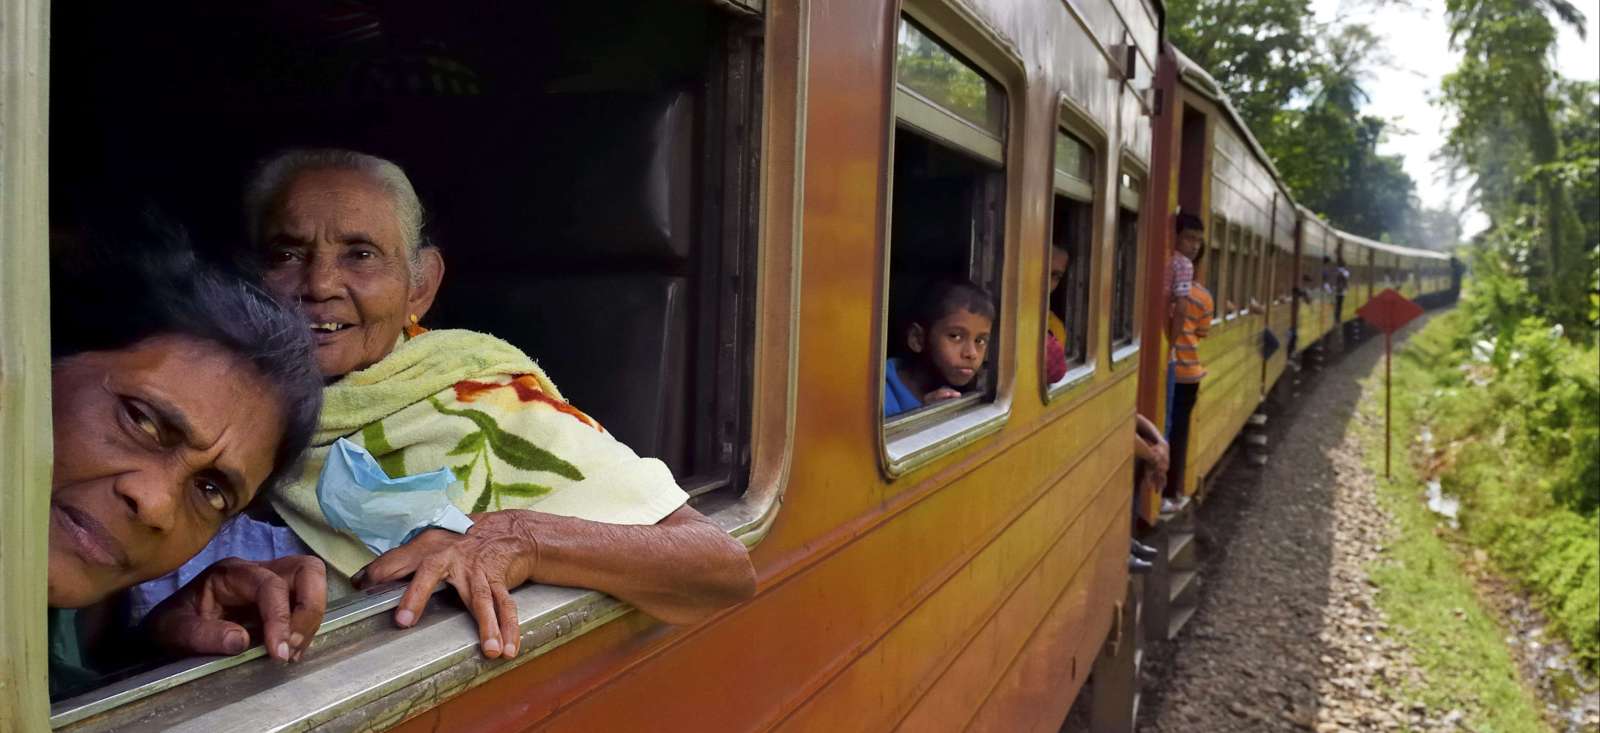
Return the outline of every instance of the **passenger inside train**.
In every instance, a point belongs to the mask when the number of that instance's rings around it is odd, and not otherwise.
[[[1065,324],[1061,316],[1056,313],[1054,309],[1047,309],[1046,358],[1046,374],[1048,383],[1054,384],[1062,379],[1068,370],[1068,363],[1064,346],[1068,343]],[[1052,244],[1049,268],[1049,291],[1048,302],[1055,302],[1058,298],[1057,293],[1067,272],[1070,261],[1070,254],[1067,249],[1056,244]]]
[[[327,201],[256,215],[278,228],[248,258],[279,250],[273,283],[305,283],[321,347],[313,363],[329,376],[384,373],[420,345],[444,343],[464,329],[485,334],[474,354],[502,372],[474,374],[460,392],[439,393],[442,412],[424,423],[425,439],[379,419],[350,425],[349,439],[393,475],[448,467],[465,485],[458,510],[477,520],[468,535],[422,536],[361,576],[366,586],[415,574],[394,620],[414,625],[436,582],[496,563],[480,585],[490,602],[469,604],[485,653],[516,653],[516,613],[509,595],[524,577],[610,592],[669,622],[689,621],[751,594],[754,580],[744,548],[685,501],[739,496],[749,479],[756,198],[762,46],[760,19],[666,0],[638,0],[620,15],[611,7],[539,4],[442,15],[431,7],[358,3],[335,12],[185,1],[135,9],[53,7],[52,110],[50,221],[69,228],[129,199],[153,201],[191,227],[202,259],[232,261],[236,242],[261,233],[241,224],[239,194],[255,161],[284,148],[309,145],[381,151],[413,172],[431,214],[424,234],[403,223],[422,221],[420,206],[404,215],[397,178],[329,167],[321,172]],[[257,503],[265,516],[241,519],[188,565],[131,595],[129,615],[154,607],[224,556],[269,558],[327,549],[329,590],[344,592],[372,552],[363,542],[332,534],[305,488],[331,447],[321,441],[294,486]],[[617,506],[574,506],[562,489],[580,483],[613,486]],[[365,406],[403,409],[400,388]],[[540,531],[539,555],[485,549],[527,548]],[[56,279],[52,292],[80,293],[78,283]],[[131,118],[113,113],[132,104],[151,112]],[[405,418],[434,409],[425,394]],[[456,370],[462,363],[418,358],[427,365]],[[293,277],[299,262],[315,265],[316,273]],[[536,427],[517,413],[539,412]],[[296,173],[283,186],[308,186]]]
[[[324,604],[323,565],[315,557],[289,556],[272,563],[228,562],[194,579],[146,619],[142,634],[127,634],[127,587],[172,571],[245,512],[259,495],[292,476],[315,428],[322,382],[310,362],[311,343],[300,317],[238,279],[196,264],[180,234],[167,230],[117,236],[103,244],[61,244],[51,269],[76,289],[52,291],[52,383],[54,448],[48,553],[49,661],[51,697],[69,696],[162,651],[179,654],[236,654],[249,645],[251,625],[271,656],[285,662],[302,654],[321,622]]]
[[[271,504],[293,533],[330,566],[335,588],[411,580],[393,619],[401,628],[415,625],[439,582],[452,585],[477,622],[482,652],[488,657],[515,656],[521,635],[511,591],[528,581],[603,590],[668,623],[690,623],[754,593],[754,574],[743,546],[686,504],[687,497],[663,462],[639,456],[568,402],[532,358],[497,337],[464,329],[429,330],[422,325],[445,274],[443,254],[422,235],[423,208],[407,175],[391,161],[351,151],[322,149],[287,151],[263,163],[247,188],[246,216],[266,286],[282,301],[299,305],[314,337],[316,364],[327,384],[317,433],[302,473],[271,493]],[[465,526],[443,527],[424,513],[381,528],[356,505],[328,500],[351,449],[371,457],[390,480],[451,468],[455,482],[440,496],[471,517]],[[276,550],[225,533],[218,541],[242,546],[253,559],[269,559]],[[350,491],[382,492],[381,482]]]
[[[987,293],[969,282],[954,279],[937,281],[923,288],[904,333],[904,350],[901,356],[889,357],[885,368],[884,417],[890,417],[934,403],[957,398],[976,381],[986,359],[995,312],[993,301]]]

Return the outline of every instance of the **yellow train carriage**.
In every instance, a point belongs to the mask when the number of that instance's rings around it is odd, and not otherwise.
[[[737,0],[604,6],[617,23],[539,25],[516,16],[548,9],[374,8],[373,26],[322,27],[366,18],[336,13],[306,17],[203,3],[98,14],[36,0],[5,5],[0,150],[3,228],[0,437],[10,492],[0,499],[6,589],[0,621],[0,708],[6,728],[87,731],[286,729],[525,730],[1055,730],[1113,632],[1125,595],[1133,469],[1132,432],[1143,361],[1162,357],[1149,334],[1148,284],[1165,263],[1148,232],[1171,224],[1151,207],[1153,80],[1161,55],[1162,8],[1155,1]],[[47,200],[51,177],[70,181],[78,167],[52,168],[46,150],[76,152],[100,132],[113,162],[148,156],[104,118],[48,112],[94,110],[95,98],[68,85],[51,88],[52,44],[66,68],[115,77],[116,63],[156,63],[132,54],[88,55],[89,41],[295,30],[315,42],[370,41],[369,31],[451,34],[463,28],[542,39],[475,49],[473,33],[425,47],[431,74],[358,88],[331,85],[274,125],[240,123],[238,114],[193,121],[159,105],[136,129],[166,135],[223,124],[230,149],[192,151],[167,162],[171,170],[216,172],[263,155],[306,124],[400,159],[443,201],[441,225],[463,241],[440,305],[466,326],[478,325],[460,304],[496,291],[481,284],[526,278],[551,309],[568,278],[632,282],[626,293],[650,293],[665,335],[682,334],[691,359],[660,343],[662,386],[723,396],[683,406],[690,429],[638,433],[675,455],[698,508],[751,546],[760,584],[758,597],[691,628],[669,628],[597,593],[530,585],[515,592],[526,651],[513,660],[481,660],[471,623],[443,597],[426,626],[400,631],[387,621],[398,591],[335,606],[311,654],[286,669],[254,657],[176,662],[79,699],[45,700],[43,531],[49,469],[47,285],[47,229],[60,203]],[[997,296],[996,337],[983,390],[903,419],[882,420],[882,388],[898,288],[950,261]],[[581,191],[585,181],[532,158],[531,149],[562,154],[549,131],[615,135],[623,182],[648,172],[655,189],[628,204],[627,217],[671,227],[568,268],[533,269],[520,248],[561,234],[510,215],[551,203],[527,198],[499,213],[483,204],[542,175]],[[1079,248],[1065,309],[1076,326],[1072,370],[1052,384],[1043,375],[1050,244]],[[191,87],[189,102],[240,113],[272,107],[246,84],[226,87],[195,81],[213,67],[173,65],[158,91]],[[664,52],[695,83],[656,90],[657,77],[625,67]],[[519,52],[595,70],[551,86]],[[271,39],[253,72],[270,81],[297,46]],[[566,381],[605,380],[604,354],[577,361]],[[576,86],[621,94],[601,101],[547,98]],[[360,65],[381,81],[416,57]],[[524,97],[494,98],[521,75],[540,81]],[[420,88],[439,95],[422,109],[391,98]],[[179,184],[188,192],[233,184],[205,174]],[[519,342],[535,355],[558,353],[531,336]],[[720,243],[677,248],[686,231]],[[509,64],[497,77],[465,60]],[[952,186],[963,191],[959,206],[935,197]],[[575,243],[600,247],[579,221]],[[450,210],[478,215],[463,228]]]

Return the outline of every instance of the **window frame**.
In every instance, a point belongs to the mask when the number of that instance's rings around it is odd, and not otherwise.
[[[424,700],[429,708],[631,612],[632,606],[597,591],[529,583],[512,591],[525,648],[515,659],[487,662],[476,652],[477,636],[464,610],[447,606],[431,611],[435,621],[408,630],[395,629],[383,612],[397,606],[405,585],[397,583],[333,603],[317,636],[347,654],[318,660],[326,665],[282,680],[282,674],[255,675],[263,649],[259,645],[231,658],[186,658],[52,705],[45,684],[43,573],[34,572],[7,575],[8,589],[27,577],[40,592],[5,593],[4,639],[20,639],[33,654],[8,655],[2,664],[20,670],[17,718],[26,727],[113,730],[133,719],[170,722],[175,730],[210,729],[217,718],[249,726],[315,726],[400,719],[385,716],[396,698]],[[739,492],[715,491],[690,499],[712,522],[750,548],[762,541],[775,523],[791,470],[797,383],[801,213],[806,67],[796,49],[803,48],[806,27],[786,14],[764,17],[730,13],[762,27],[756,110],[761,118],[744,140],[755,159],[729,161],[740,166],[750,163],[748,245],[751,315],[743,325],[753,351],[746,380],[746,460],[733,470],[742,476]],[[4,206],[28,204],[27,216],[0,218],[0,232],[29,234],[0,240],[0,281],[8,294],[48,284],[46,147],[42,144],[17,146],[38,163],[20,168],[0,166],[0,183],[23,182]],[[37,315],[0,330],[1,353],[49,353],[35,334],[49,334],[49,298],[29,300]],[[43,448],[15,464],[23,475],[32,467],[48,478],[51,425],[47,401],[41,413],[21,414],[31,401],[19,400],[0,422],[0,435],[8,436],[12,413],[29,420],[33,436],[43,436]],[[26,557],[31,564],[42,561],[45,537],[42,518],[28,532],[0,533],[0,559]],[[15,138],[35,142],[48,132],[41,104],[0,105],[5,121],[22,112],[38,123],[0,135],[0,152]],[[18,69],[46,61],[51,51],[41,24],[18,22],[18,27],[40,35],[32,45],[13,49],[0,37],[0,57],[23,60]],[[49,99],[48,75],[6,75],[4,99]],[[0,499],[8,510],[36,505],[37,512],[6,511],[7,517],[43,517],[48,490]],[[327,705],[283,706],[280,693],[309,694]],[[240,678],[214,673],[248,665],[251,676]],[[3,449],[33,448],[37,441],[7,440]],[[395,664],[372,676],[374,658]],[[36,553],[13,552],[22,541],[38,548]],[[48,360],[28,361],[48,377]],[[195,699],[209,701],[200,711],[187,710]],[[184,712],[193,717],[162,716],[162,711]],[[26,600],[26,613],[9,613]],[[33,88],[20,90],[13,85],[24,80]],[[22,484],[49,486],[47,480]],[[230,695],[218,703],[218,690]]]
[[[1016,321],[1015,294],[1003,292],[1015,267],[1018,239],[1016,235],[1021,145],[1015,143],[1023,133],[1025,65],[1013,50],[996,40],[1002,37],[964,7],[947,0],[914,0],[903,3],[887,22],[885,51],[889,72],[885,91],[888,113],[884,142],[882,220],[879,247],[882,265],[875,332],[877,357],[871,371],[875,393],[873,418],[877,424],[879,468],[890,482],[972,443],[998,432],[1009,419],[1014,388]],[[998,160],[978,155],[996,165],[1004,188],[995,219],[998,226],[996,278],[1002,292],[994,291],[996,313],[989,363],[995,381],[992,401],[980,394],[968,395],[893,418],[883,419],[884,387],[890,329],[891,247],[893,239],[894,151],[902,121],[917,131],[916,123],[901,116],[902,100],[908,100],[915,115],[926,100],[911,98],[898,81],[898,35],[901,22],[909,21],[936,42],[988,78],[1005,94],[1003,131]],[[918,133],[957,152],[978,154],[933,131],[923,130]],[[961,120],[971,131],[978,129]],[[939,112],[957,120],[953,113]]]
[[[1201,281],[1210,291],[1214,305],[1211,323],[1214,327],[1224,321],[1226,304],[1224,289],[1226,285],[1226,245],[1228,238],[1230,223],[1228,219],[1219,212],[1212,212],[1210,226],[1212,233],[1207,238],[1206,246],[1207,278]]]
[[[1084,356],[1081,362],[1069,365],[1067,373],[1053,384],[1041,378],[1044,404],[1050,405],[1080,392],[1093,382],[1101,357],[1095,332],[1100,324],[1100,299],[1096,297],[1104,258],[1099,251],[1104,235],[1104,214],[1107,196],[1104,185],[1109,135],[1088,110],[1064,92],[1057,98],[1057,113],[1051,130],[1049,204],[1044,251],[1043,295],[1039,334],[1040,374],[1045,375],[1045,336],[1051,304],[1048,283],[1048,260],[1050,247],[1055,241],[1055,209],[1057,196],[1065,196],[1087,206],[1089,223],[1084,249],[1088,257],[1088,271],[1083,275],[1086,288],[1084,310]],[[1055,157],[1057,135],[1065,134],[1087,147],[1090,153],[1089,181],[1075,181],[1056,170]],[[1078,184],[1079,191],[1063,191],[1062,177],[1068,178],[1066,189]],[[1088,199],[1081,198],[1083,185],[1087,186]]]
[[[1140,352],[1142,344],[1141,324],[1147,299],[1140,297],[1141,274],[1145,263],[1145,253],[1141,247],[1146,223],[1142,208],[1144,192],[1150,184],[1148,169],[1125,150],[1119,158],[1119,168],[1116,180],[1116,215],[1111,258],[1112,283],[1111,304],[1114,313],[1121,305],[1116,301],[1117,287],[1115,278],[1118,249],[1121,243],[1121,216],[1125,211],[1133,214],[1134,229],[1131,240],[1134,256],[1128,273],[1131,290],[1131,308],[1127,316],[1131,335],[1128,341],[1119,345],[1111,328],[1109,318],[1107,324],[1107,340],[1111,369],[1115,371],[1131,361]],[[1137,190],[1124,187],[1124,178],[1139,182]]]
[[[1227,297],[1223,298],[1228,306],[1225,320],[1232,322],[1244,314],[1244,309],[1240,304],[1243,276],[1247,268],[1243,255],[1244,244],[1247,230],[1243,224],[1235,223],[1230,225],[1228,248],[1228,272],[1226,286]]]

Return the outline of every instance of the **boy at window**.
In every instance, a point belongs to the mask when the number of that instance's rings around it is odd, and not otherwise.
[[[985,291],[966,281],[945,281],[932,284],[921,294],[905,334],[906,357],[888,358],[885,370],[884,417],[891,417],[932,403],[959,397],[964,389],[974,384],[985,359],[995,313],[992,301]]]

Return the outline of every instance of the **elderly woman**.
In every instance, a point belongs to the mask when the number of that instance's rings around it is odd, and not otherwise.
[[[429,309],[445,272],[441,253],[423,242],[421,205],[407,177],[394,163],[352,151],[291,151],[264,163],[247,190],[247,217],[270,291],[301,306],[314,336],[317,365],[327,381],[324,409],[302,479],[273,494],[273,505],[299,536],[336,571],[361,586],[411,577],[394,619],[402,628],[416,624],[435,585],[444,580],[453,586],[477,621],[482,652],[489,657],[516,655],[520,638],[516,609],[508,591],[528,581],[596,589],[609,593],[668,623],[691,623],[754,593],[754,574],[743,546],[686,504],[687,497],[661,461],[640,457],[567,402],[531,358],[496,337],[464,330],[427,331],[418,325]],[[366,449],[392,479],[451,467],[456,481],[447,496],[475,521],[467,532],[421,528],[408,542],[379,556],[349,534],[333,530],[317,495],[319,472],[339,437]]]
[[[317,374],[304,366],[312,348],[297,317],[264,294],[230,278],[198,268],[192,258],[177,255],[86,264],[59,260],[52,318],[52,373],[54,460],[51,491],[47,576],[52,697],[70,694],[99,682],[101,662],[139,645],[116,633],[122,590],[171,571],[204,547],[221,527],[239,517],[260,490],[292,474],[313,430],[321,396]],[[250,637],[240,622],[262,625],[269,654],[286,661],[303,651],[321,622],[325,589],[322,562],[302,555],[261,563],[238,561],[219,564],[189,583],[146,619],[145,631],[169,651],[193,654],[242,653]]]

